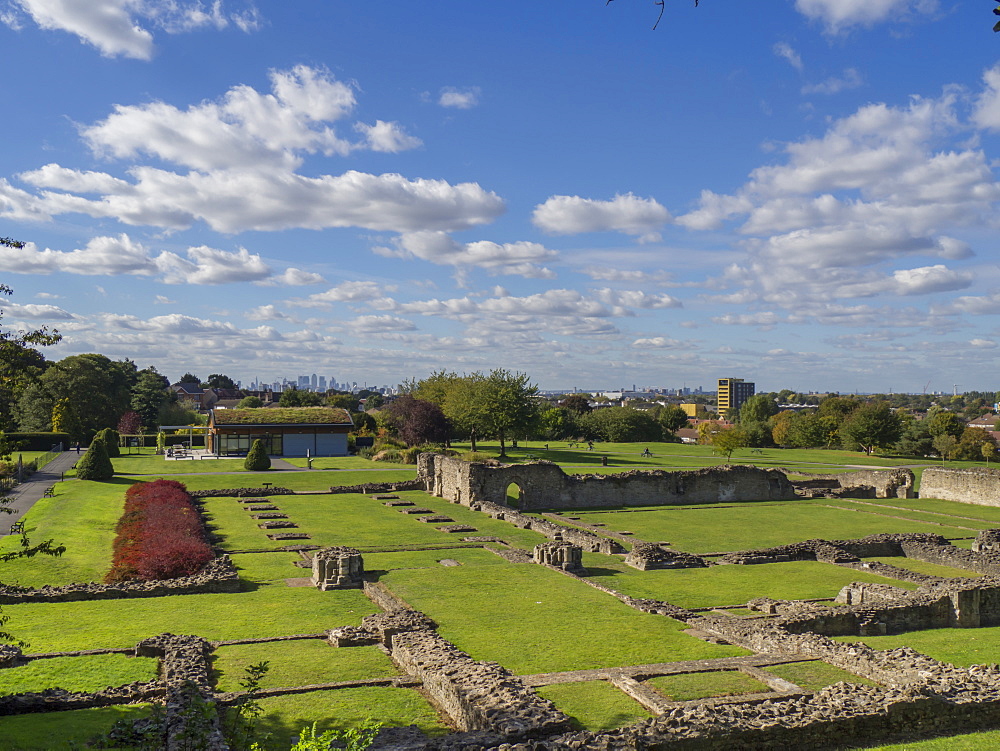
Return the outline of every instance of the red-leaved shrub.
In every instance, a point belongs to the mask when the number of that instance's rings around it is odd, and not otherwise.
[[[117,535],[113,545],[113,566],[105,579],[110,582],[136,579],[145,580],[159,580],[179,577],[195,573],[211,560],[213,555],[198,514],[183,484],[173,480],[159,480],[152,482],[135,484],[126,491],[125,507],[116,529]]]

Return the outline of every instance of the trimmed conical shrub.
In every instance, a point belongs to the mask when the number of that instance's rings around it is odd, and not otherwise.
[[[263,442],[259,439],[255,439],[247,455],[244,465],[246,470],[251,471],[262,471],[269,470],[271,466],[271,461],[265,450]]]
[[[95,438],[86,452],[76,465],[77,477],[83,480],[105,481],[111,479],[114,475],[114,469],[103,441]]]
[[[119,432],[112,428],[105,428],[97,433],[96,437],[103,442],[109,458],[116,458],[122,456],[119,448],[120,438]]]

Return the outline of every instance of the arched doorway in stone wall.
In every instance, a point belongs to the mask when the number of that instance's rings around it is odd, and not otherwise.
[[[520,485],[516,482],[512,482],[507,485],[505,496],[504,503],[511,508],[520,509],[522,508],[523,496],[523,491]]]

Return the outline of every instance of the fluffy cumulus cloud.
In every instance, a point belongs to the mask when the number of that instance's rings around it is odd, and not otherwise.
[[[830,125],[825,134],[785,145],[783,159],[752,171],[746,184],[731,196],[704,191],[696,209],[676,221],[692,230],[714,229],[733,221],[744,237],[745,260],[726,269],[718,280],[721,286],[736,287],[740,302],[801,309],[811,299],[927,295],[970,287],[973,274],[941,263],[913,266],[909,259],[933,259],[958,263],[974,256],[972,247],[952,235],[965,227],[990,224],[1000,189],[985,155],[980,149],[935,150],[934,144],[961,130],[955,92],[947,92],[938,99],[913,99],[905,108],[873,103]],[[725,323],[760,323],[752,317],[725,319]]]
[[[797,0],[794,5],[798,11],[807,17],[822,23],[830,33],[838,33],[857,26],[871,26],[891,19],[896,20],[911,12],[919,14],[929,13],[938,6],[935,0]]]
[[[47,304],[20,304],[6,301],[3,306],[3,314],[9,318],[17,318],[50,321],[64,321],[75,320],[76,316],[58,306]]]
[[[616,196],[609,201],[582,198],[578,196],[554,196],[535,207],[532,220],[535,225],[544,231],[556,234],[578,234],[590,232],[616,231],[650,240],[659,240],[658,230],[672,218],[667,209],[651,198],[640,198],[630,193]]]
[[[349,303],[368,302],[385,298],[397,289],[393,286],[386,287],[371,281],[347,281],[325,291],[311,295],[305,300],[296,301],[297,305],[309,307],[326,307],[332,303]]]
[[[334,125],[349,116],[356,104],[354,89],[322,69],[298,66],[291,70],[271,72],[271,91],[265,94],[245,85],[233,87],[222,98],[183,108],[162,102],[117,106],[106,119],[81,129],[82,138],[97,156],[129,162],[126,179],[102,172],[73,170],[53,163],[21,174],[19,179],[38,190],[35,194],[0,181],[0,216],[16,219],[40,219],[69,213],[177,230],[202,222],[218,232],[273,231],[294,228],[360,227],[381,231],[460,230],[490,222],[505,210],[502,199],[474,183],[453,184],[436,179],[410,179],[391,173],[376,175],[349,170],[339,175],[304,176],[296,171],[308,155],[345,156],[361,148],[392,153],[419,145],[398,123],[379,120],[373,125],[355,124],[360,140],[341,138]],[[178,171],[137,163],[146,158],[179,166]]]
[[[323,280],[321,276],[289,268],[277,276],[259,255],[242,248],[234,252],[204,246],[190,247],[182,255],[171,251],[163,251],[156,254],[124,233],[117,236],[101,236],[93,238],[83,248],[67,251],[38,248],[34,243],[26,243],[23,248],[0,247],[0,270],[10,273],[35,274],[62,273],[109,276],[132,275],[154,277],[167,284],[217,285],[238,282],[311,283]]]
[[[555,260],[559,255],[540,244],[532,242],[497,243],[490,241],[459,242],[446,233],[438,231],[425,231],[404,234],[395,239],[392,246],[378,246],[373,249],[379,255],[402,258],[414,258],[441,265],[469,268],[481,268],[493,275],[514,275],[532,278],[554,278],[554,272],[540,264]]]
[[[110,57],[122,56],[143,60],[151,59],[154,49],[152,28],[169,33],[176,33],[205,28],[223,29],[232,25],[248,33],[259,27],[259,14],[253,6],[244,4],[237,9],[228,9],[221,0],[209,2],[174,0],[66,0],[14,0],[16,8],[43,29],[64,31],[77,36],[83,42],[96,48],[104,55]],[[16,28],[21,22],[16,14],[8,14],[4,20]]]

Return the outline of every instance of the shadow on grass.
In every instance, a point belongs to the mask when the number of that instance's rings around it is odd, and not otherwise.
[[[613,577],[622,573],[618,570],[592,566],[585,566],[586,572],[585,578],[604,577]]]

